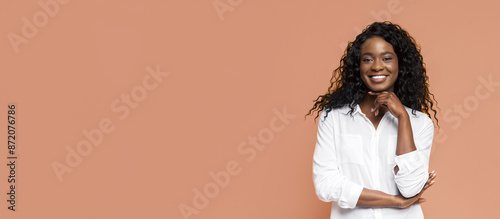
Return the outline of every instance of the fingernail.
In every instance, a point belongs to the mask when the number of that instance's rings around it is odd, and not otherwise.
[[[432,184],[436,182],[434,180],[429,183]]]
[[[434,173],[436,171],[434,170],[430,173]]]
[[[371,108],[371,112],[374,112],[375,110],[375,108]]]

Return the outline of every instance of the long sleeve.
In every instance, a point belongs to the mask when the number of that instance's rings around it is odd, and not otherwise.
[[[434,132],[434,126],[431,119],[425,116],[425,124],[423,127],[414,138],[415,144],[417,150],[404,154],[395,157],[395,162],[399,169],[399,171],[394,175],[396,184],[402,196],[409,198],[416,195],[421,191],[429,177],[428,171],[429,167],[429,161]]]
[[[354,208],[364,187],[351,181],[344,175],[340,173],[336,156],[334,136],[333,117],[332,113],[329,114],[325,121],[324,117],[326,113],[324,109],[319,117],[316,147],[315,148],[313,160],[313,179],[317,196],[321,200],[327,202],[335,201],[341,208]]]

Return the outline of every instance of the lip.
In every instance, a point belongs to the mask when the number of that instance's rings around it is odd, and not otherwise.
[[[368,76],[370,80],[371,81],[375,83],[380,83],[385,81],[385,79],[386,81],[389,75],[379,74],[374,74],[372,75],[368,75]],[[381,78],[375,78],[372,76],[385,76]]]

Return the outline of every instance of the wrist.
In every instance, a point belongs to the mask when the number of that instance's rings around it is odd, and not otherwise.
[[[402,206],[402,196],[394,195],[392,195],[391,198],[392,207],[397,208],[401,208]]]
[[[405,111],[398,115],[400,116],[396,117],[399,121],[404,120],[408,120],[408,122],[410,118],[408,113],[405,109]]]

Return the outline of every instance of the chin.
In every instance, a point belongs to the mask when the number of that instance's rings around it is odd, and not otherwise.
[[[371,91],[377,92],[388,91],[390,90],[390,87],[369,87],[367,88]]]

